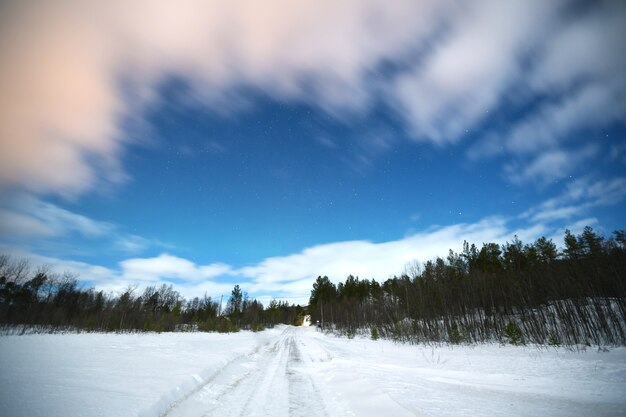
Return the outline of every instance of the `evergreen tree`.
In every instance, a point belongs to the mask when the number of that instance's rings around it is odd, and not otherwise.
[[[565,256],[569,259],[576,260],[582,256],[583,252],[582,245],[575,235],[573,235],[569,229],[566,229],[564,239],[565,247],[564,252]]]
[[[550,238],[550,240],[542,236],[535,241],[534,247],[536,251],[538,259],[542,262],[546,264],[552,263],[556,261],[558,254],[557,248]]]
[[[588,256],[596,256],[600,255],[603,251],[604,238],[596,234],[590,226],[586,226],[583,231],[579,239],[579,246],[581,246],[584,253]]]
[[[233,287],[227,306],[227,315],[231,315],[240,313],[243,309],[243,294],[241,289],[238,284]]]
[[[314,320],[319,320],[323,328],[324,326],[325,320],[332,319],[332,304],[337,297],[337,287],[331,282],[327,276],[318,276],[318,277],[313,285],[309,301],[309,305],[313,308],[312,315]]]

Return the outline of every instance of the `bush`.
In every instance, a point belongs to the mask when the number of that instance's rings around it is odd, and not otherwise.
[[[508,340],[510,344],[516,345],[520,345],[524,343],[523,339],[523,335],[521,330],[519,326],[513,321],[509,321],[506,326],[504,330],[504,335]]]
[[[463,340],[463,336],[456,323],[453,323],[450,327],[448,335],[449,342],[452,344],[459,344],[464,341]]]
[[[376,327],[372,327],[374,328],[371,328],[371,339],[374,340],[378,340],[379,338],[379,336],[378,331]]]

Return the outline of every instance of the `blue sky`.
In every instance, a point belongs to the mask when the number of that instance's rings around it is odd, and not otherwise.
[[[1,57],[0,140],[0,251],[63,271],[75,272],[85,284],[109,291],[172,282],[184,296],[228,294],[235,282],[263,301],[275,297],[305,303],[315,276],[325,274],[338,281],[350,274],[382,280],[401,272],[407,262],[446,255],[449,247],[459,251],[462,240],[506,242],[515,234],[529,242],[543,235],[560,244],[564,228],[580,231],[588,223],[604,234],[626,227],[626,57],[622,45],[626,35],[626,8],[622,2],[540,1],[449,1],[281,2],[165,2],[159,5],[143,2],[58,2],[37,6],[8,1],[0,7]]]

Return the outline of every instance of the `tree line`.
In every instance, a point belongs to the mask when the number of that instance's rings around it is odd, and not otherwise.
[[[313,285],[308,308],[274,300],[267,306],[251,298],[236,284],[227,300],[216,300],[206,295],[186,300],[171,285],[149,286],[142,291],[129,287],[117,294],[81,287],[75,275],[53,273],[46,267],[33,268],[27,260],[0,255],[0,326],[41,326],[49,330],[70,328],[91,331],[159,331],[190,330],[229,332],[244,329],[259,330],[279,323],[300,324],[307,313],[325,329],[331,329],[350,336],[367,330],[374,337],[386,337],[408,342],[471,343],[496,340],[514,343],[626,345],[626,234],[622,229],[606,239],[587,226],[580,235],[575,235],[566,229],[564,239],[565,247],[560,251],[550,239],[542,237],[527,245],[515,237],[505,244],[483,243],[481,248],[464,241],[461,254],[450,250],[446,258],[438,257],[424,263],[414,262],[405,266],[404,273],[381,282],[351,276],[336,285],[324,276],[319,276]]]
[[[53,331],[57,329],[76,329],[90,331],[159,331],[192,330],[230,332],[242,329],[261,330],[279,323],[290,324],[302,323],[304,308],[281,301],[272,300],[266,308],[257,299],[250,299],[237,284],[222,309],[222,303],[206,295],[187,300],[170,285],[149,286],[139,293],[136,287],[129,287],[117,295],[80,286],[76,275],[52,273],[48,267],[32,268],[28,259],[13,259],[6,255],[0,255],[0,325],[15,327],[21,325],[25,327],[40,326],[45,331]]]
[[[606,238],[598,234],[589,226],[579,236],[565,230],[563,250],[559,250],[551,240],[542,237],[530,244],[525,244],[516,237],[504,244],[484,243],[480,249],[473,243],[464,242],[461,254],[450,250],[446,258],[439,257],[424,263],[413,262],[405,267],[404,273],[381,282],[351,276],[336,285],[325,276],[318,277],[312,288],[309,305],[313,320],[319,322],[321,327],[352,336],[358,332],[369,331],[374,339],[380,336],[413,343],[425,342],[446,343],[473,343],[491,341],[563,345],[626,345],[626,233],[622,230],[614,232],[612,237]]]

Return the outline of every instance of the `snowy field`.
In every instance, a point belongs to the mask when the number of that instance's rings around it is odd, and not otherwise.
[[[6,336],[0,337],[0,416],[117,416],[386,416],[626,416],[626,348],[615,348],[605,353],[592,348],[585,352],[492,345],[469,347],[437,347],[398,345],[388,341],[338,338],[321,334],[312,329],[284,326],[260,333],[242,332],[228,335],[199,333],[155,334],[81,334]]]

